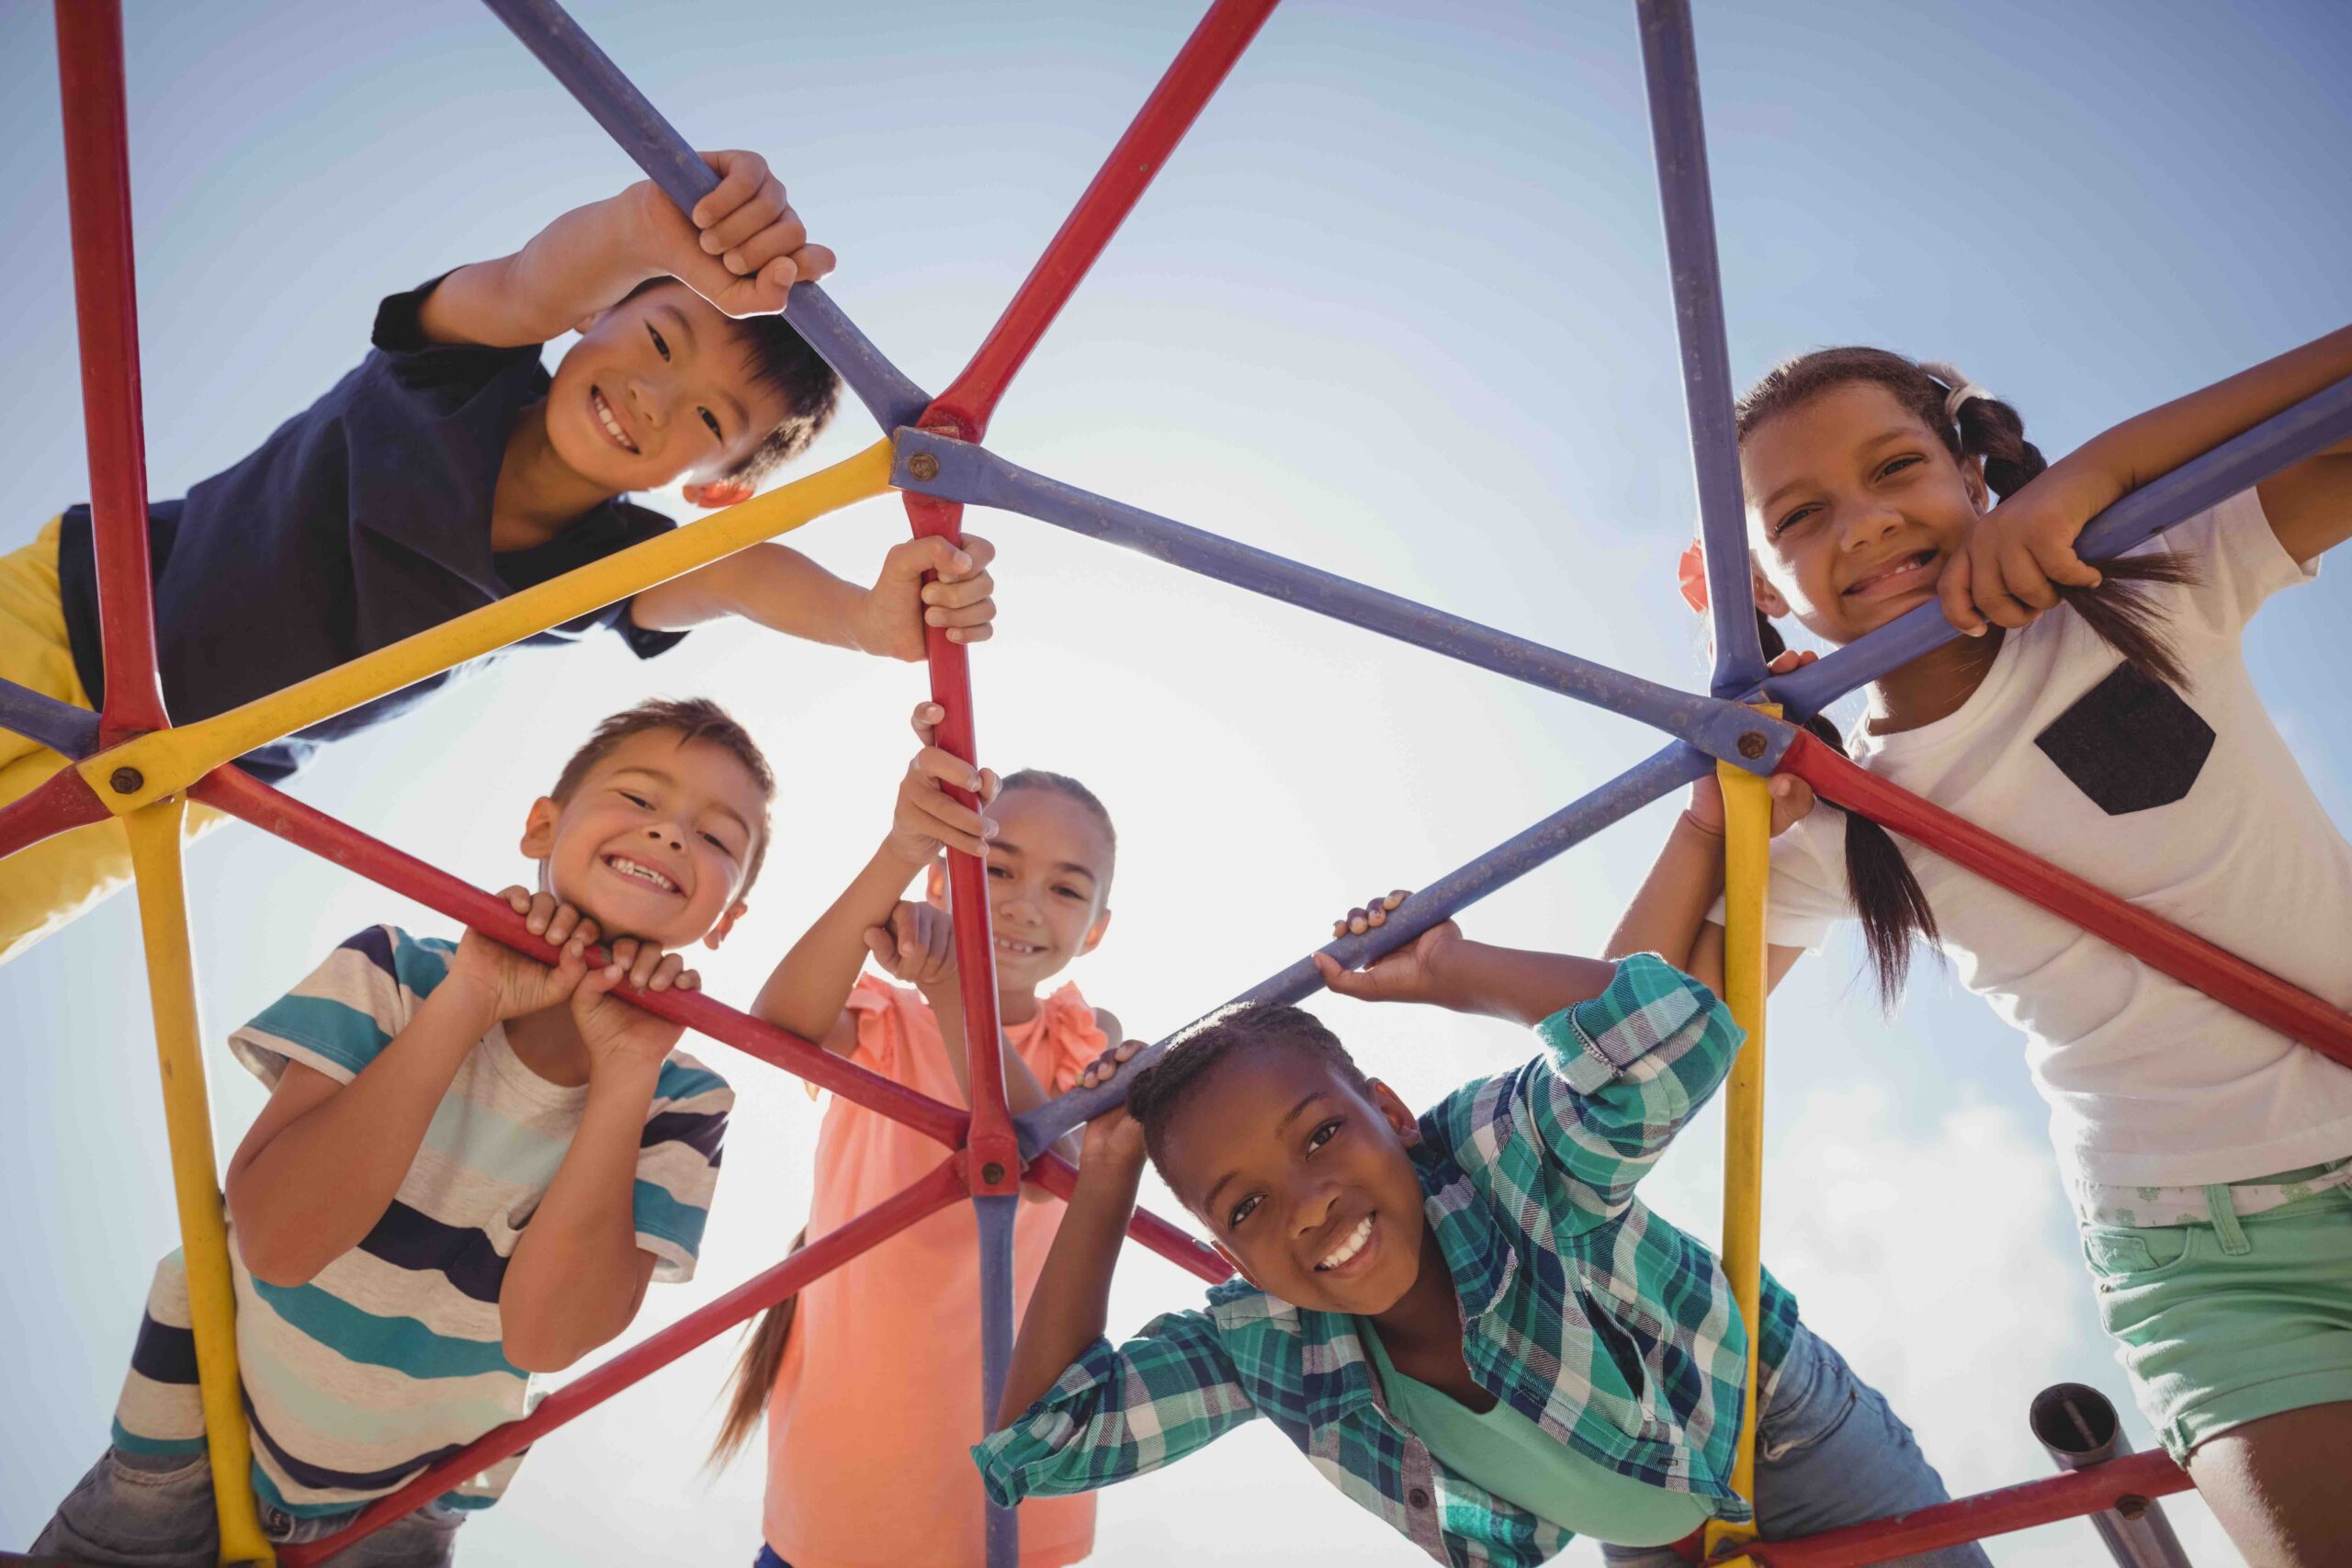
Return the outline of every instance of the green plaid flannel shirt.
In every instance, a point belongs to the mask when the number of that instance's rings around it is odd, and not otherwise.
[[[1536,1028],[1544,1052],[1517,1070],[1466,1085],[1421,1117],[1413,1159],[1464,1314],[1464,1359],[1477,1383],[1586,1457],[1650,1484],[1706,1498],[1725,1520],[1750,1516],[1728,1484],[1742,1410],[1747,1335],[1717,1258],[1634,1199],[1632,1189],[1724,1078],[1743,1034],[1706,987],[1651,954],[1624,959],[1602,995],[1551,1016]],[[1566,1547],[1571,1533],[1451,1472],[1390,1415],[1352,1316],[1298,1309],[1236,1280],[1211,1289],[1206,1309],[1162,1314],[1123,1347],[1099,1339],[1021,1419],[973,1450],[997,1503],[1096,1489],[1174,1461],[1253,1417],[1266,1416],[1350,1499],[1377,1514],[1439,1561],[1461,1567],[1539,1564]],[[1796,1325],[1795,1301],[1767,1273],[1760,1350],[1767,1372],[1784,1358]]]

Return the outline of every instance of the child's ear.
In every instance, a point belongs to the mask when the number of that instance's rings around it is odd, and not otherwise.
[[[681,493],[691,503],[708,510],[717,510],[733,506],[752,500],[757,491],[749,481],[732,478],[705,482],[684,484]]]
[[[1408,1145],[1417,1144],[1420,1137],[1417,1116],[1384,1081],[1374,1077],[1370,1082],[1372,1102],[1402,1142]]]
[[[1778,618],[1790,614],[1790,607],[1784,594],[1759,570],[1752,570],[1752,592],[1756,607],[1768,617]]]
[[[1107,931],[1113,913],[1105,908],[1090,928],[1079,950],[1080,955],[1089,954],[1095,950]]]
[[[949,892],[944,857],[934,857],[929,863],[925,874],[925,899],[932,907],[944,910],[949,908]]]
[[[740,919],[747,912],[748,905],[740,899],[731,905],[702,940],[704,944],[712,951],[717,951]]]
[[[1974,510],[1981,514],[1990,510],[1993,502],[1984,474],[1984,459],[1982,455],[1973,455],[1962,459],[1960,465],[1965,488]]]
[[[524,857],[536,861],[545,861],[551,852],[561,807],[551,798],[542,797],[534,802],[527,814],[525,830],[518,847]]]

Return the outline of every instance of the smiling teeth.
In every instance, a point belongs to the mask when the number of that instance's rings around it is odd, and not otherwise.
[[[599,390],[592,389],[592,405],[605,430],[616,442],[634,454],[639,449],[624,431],[613,411]]]
[[[1040,945],[1019,942],[999,935],[995,940],[995,945],[1000,951],[1018,955],[1028,955],[1043,951]]]
[[[1317,1266],[1318,1270],[1325,1271],[1336,1269],[1347,1264],[1361,1251],[1370,1238],[1374,1226],[1373,1216],[1367,1215],[1341,1244],[1323,1258]]]
[[[666,892],[674,893],[678,891],[676,885],[659,871],[622,856],[608,857],[605,863],[612,869],[623,875],[644,881]]]

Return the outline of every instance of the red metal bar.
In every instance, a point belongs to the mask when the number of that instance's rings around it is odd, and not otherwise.
[[[1148,1211],[1138,1208],[1131,1218],[1127,1232],[1130,1238],[1215,1285],[1232,1277],[1233,1269],[1210,1246]],[[1025,1174],[1025,1179],[1068,1202],[1075,1192],[1077,1168],[1050,1149],[1037,1156]]]
[[[147,536],[147,502],[131,226],[121,18],[119,0],[55,0],[69,203],[106,682],[99,740],[102,748],[168,724],[158,680]]]
[[[1971,1496],[1915,1512],[1783,1541],[1747,1543],[1741,1550],[1761,1568],[1855,1568],[2112,1508],[2124,1498],[2150,1499],[2192,1488],[2192,1480],[2165,1453],[2154,1451],[2067,1473]]]
[[[0,807],[0,858],[73,828],[107,819],[111,814],[74,768],[68,766],[5,807]]]
[[[949,853],[950,894],[965,1021],[970,1121],[965,1143],[972,1156],[968,1172],[975,1193],[1018,1194],[1022,1166],[1017,1137],[1005,1102],[998,990],[994,974],[992,930],[984,863],[974,855]],[[925,629],[932,695],[945,715],[935,734],[936,744],[978,768],[967,648],[936,627]],[[909,492],[903,498],[917,536],[944,536],[961,544],[961,505]],[[976,792],[945,785],[952,796],[967,805],[978,805]]]
[[[278,1562],[291,1568],[320,1562],[527,1445],[844,1263],[965,1196],[963,1180],[956,1169],[962,1156],[951,1156],[918,1181],[723,1296],[548,1395],[528,1416],[498,1427],[367,1508],[344,1530],[311,1542],[278,1548]]]
[[[281,794],[233,767],[222,767],[194,786],[190,795],[495,938],[512,948],[553,964],[558,950],[532,933],[503,900],[470,886]],[[640,1007],[794,1073],[816,1085],[896,1120],[955,1149],[962,1145],[968,1114],[873,1073],[791,1033],[735,1010],[698,992],[642,992],[625,987],[620,993]]]
[[[1781,770],[1804,779],[1824,797],[1871,818],[2061,917],[2263,1024],[2346,1065],[2352,1065],[2352,1017],[2281,979],[2154,915],[2041,860],[1902,788],[1866,772],[1808,734],[1801,733],[1782,759]]]
[[[997,404],[1012,378],[1273,8],[1276,0],[1218,0],[1204,17],[966,368],[930,405],[922,425],[971,443],[980,440]]]

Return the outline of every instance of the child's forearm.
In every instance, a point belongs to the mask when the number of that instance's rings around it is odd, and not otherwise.
[[[1053,1387],[1066,1370],[1105,1333],[1109,1291],[1136,1199],[1142,1167],[1121,1164],[1114,1168],[1081,1169],[1077,1189],[1063,1217],[1023,1319],[993,1426],[1007,1427]]]
[[[1455,1011],[1492,1016],[1531,1027],[1562,1009],[1601,994],[1615,973],[1614,963],[1564,954],[1503,948],[1463,939],[1446,945],[1432,975],[1433,989],[1428,1000]]]
[[[660,631],[681,630],[727,616],[740,616],[775,632],[830,646],[868,652],[863,635],[868,590],[836,577],[798,551],[763,541],[725,558],[641,592],[630,603],[630,619],[641,628]]]
[[[1603,956],[1613,961],[1636,953],[1653,952],[1713,987],[1715,983],[1691,968],[1708,913],[1723,890],[1724,839],[1695,825],[1687,813],[1677,819],[1650,872],[1628,907],[1604,949]]]
[[[504,1353],[513,1363],[529,1371],[558,1371],[622,1333],[635,1314],[654,1259],[636,1244],[634,1205],[637,1160],[647,1112],[658,1081],[660,1062],[626,1061],[601,1067],[591,1080],[583,1116],[548,1190],[525,1228],[503,1274],[499,1304]]]
[[[462,984],[446,984],[424,998],[410,1022],[355,1078],[282,1128],[249,1157],[231,1163],[225,1196],[246,1267],[257,1277],[275,1285],[300,1285],[366,1237],[392,1202],[458,1066],[497,1020],[494,1000]]]
[[[2065,481],[2096,484],[2103,493],[2092,497],[2094,512],[2245,431],[2352,374],[2352,327],[2347,327],[2110,428],[2051,467],[2051,474]]]
[[[428,340],[504,347],[543,343],[576,327],[583,319],[617,302],[641,282],[659,274],[637,205],[644,198],[635,190],[571,210],[552,221],[517,254],[458,268],[427,298],[420,313],[420,324]]]
[[[864,934],[871,928],[887,923],[907,885],[921,869],[885,849],[877,852],[852,883],[786,953],[760,992],[753,1008],[754,1016],[811,1040],[822,1040],[832,1030],[868,955]]]

